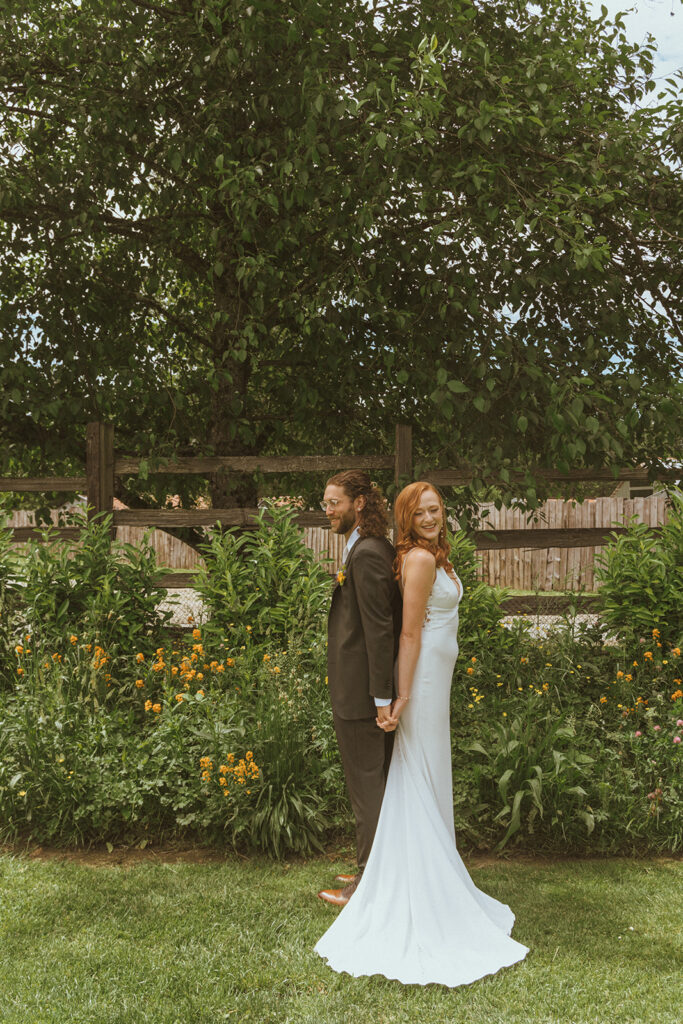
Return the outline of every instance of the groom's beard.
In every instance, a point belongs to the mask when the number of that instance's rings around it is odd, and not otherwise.
[[[338,514],[338,519],[330,521],[330,525],[331,531],[337,534],[346,534],[352,530],[356,521],[356,513],[353,508],[347,512]]]

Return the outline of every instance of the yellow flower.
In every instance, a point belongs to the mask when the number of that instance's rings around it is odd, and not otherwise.
[[[77,636],[73,635],[71,635],[70,634],[69,641],[72,645],[76,644],[78,640]]]
[[[263,662],[267,662],[270,661],[270,655],[268,654],[264,654],[263,657]]]
[[[623,671],[617,671],[616,675],[618,680],[624,677],[624,675]]]
[[[644,652],[644,658],[648,660],[652,660],[653,658],[653,654],[651,651],[648,651]],[[636,664],[635,661],[634,664]]]
[[[631,674],[626,674],[625,678],[627,682],[628,682],[632,681],[633,677]]]
[[[198,672],[196,678],[199,680],[203,680],[204,677],[202,672],[199,673]],[[199,691],[202,692],[204,691]]]
[[[659,630],[657,628],[653,628],[652,632],[652,636],[654,637],[658,637],[661,635]]]
[[[638,666],[638,662],[637,660],[632,663],[634,667],[636,667]]]
[[[141,663],[145,660],[145,657],[143,653],[139,652],[136,655],[136,662]]]
[[[281,673],[281,669],[277,666],[275,666],[272,671],[273,671],[274,674],[279,674]]]
[[[226,664],[230,667],[234,666],[235,662],[235,659],[230,657],[226,659]]]
[[[507,713],[506,712],[502,712],[502,717],[507,717]]]
[[[192,635],[193,639],[198,640],[201,638],[201,630],[198,628],[196,628],[192,630]]]
[[[252,626],[250,625],[248,625],[245,627],[247,632],[251,632],[252,630]]]
[[[227,760],[229,764],[233,764],[235,756],[232,752],[227,755],[226,761]]]
[[[474,707],[474,705],[473,703],[469,703],[468,705],[468,709],[469,707],[470,709]]]
[[[175,695],[175,698],[178,703],[183,702],[184,698],[184,696],[181,692]]]
[[[253,752],[249,750],[248,749],[245,756],[247,761],[249,761],[253,759]]]
[[[149,711],[152,707],[152,701],[148,699],[145,703],[144,707],[145,711]]]
[[[24,790],[20,790],[22,791],[19,791],[18,795],[23,797],[24,796],[26,795],[26,791]]]

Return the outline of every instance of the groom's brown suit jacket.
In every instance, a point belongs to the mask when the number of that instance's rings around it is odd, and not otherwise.
[[[335,585],[328,620],[328,682],[333,711],[340,718],[348,720],[376,717],[374,697],[390,699],[395,695],[394,668],[400,635],[402,602],[399,589],[393,573],[394,548],[386,538],[366,537],[356,540],[347,558],[344,583]]]

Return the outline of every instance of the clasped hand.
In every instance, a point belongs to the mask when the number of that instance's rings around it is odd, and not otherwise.
[[[396,729],[404,703],[403,701],[393,701],[391,705],[384,706],[376,708],[377,712],[376,723],[379,728],[388,733]]]

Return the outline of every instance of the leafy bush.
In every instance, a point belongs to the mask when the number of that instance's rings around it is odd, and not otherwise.
[[[467,659],[481,649],[482,645],[494,643],[505,646],[508,637],[499,627],[504,614],[502,603],[508,593],[506,589],[491,587],[477,578],[476,546],[465,531],[457,531],[451,538],[451,561],[463,586],[463,595],[459,610],[459,626],[458,637],[460,653],[460,659]]]
[[[683,637],[683,494],[676,492],[671,495],[669,522],[662,527],[659,535],[654,534],[648,526],[633,520],[628,525],[628,532],[614,537],[604,551],[596,557],[595,577],[599,583],[599,608],[601,616],[611,633],[628,646],[633,646],[641,636],[647,636],[653,625],[658,627],[666,639],[677,641]]]
[[[281,644],[291,635],[302,647],[319,638],[324,629],[331,591],[330,576],[306,546],[291,509],[278,507],[272,503],[260,511],[254,528],[239,534],[234,530],[213,530],[202,550],[205,565],[200,572],[195,586],[208,610],[211,630],[221,633],[237,628],[253,630],[255,638]]]
[[[109,650],[116,648],[125,650],[140,646],[150,649],[162,639],[164,626],[171,614],[159,612],[158,607],[166,592],[157,585],[159,574],[155,551],[146,538],[137,546],[110,542],[111,516],[101,515],[89,521],[83,513],[74,513],[69,518],[70,525],[75,525],[81,530],[76,544],[61,543],[53,529],[47,528],[43,533],[44,541],[31,543],[26,548],[18,568],[23,590],[26,625],[35,642],[58,644],[70,634],[93,640]]]
[[[324,680],[325,646],[320,641],[310,649],[267,650],[235,632],[209,652],[198,628],[186,641],[157,650],[151,659],[140,650],[112,674],[101,653],[93,661],[87,644],[67,642],[59,653],[17,645],[14,691],[0,701],[0,836],[56,843],[136,840],[183,834],[207,840],[237,842],[280,856],[289,851],[308,852],[317,847],[344,807],[343,784]]]

